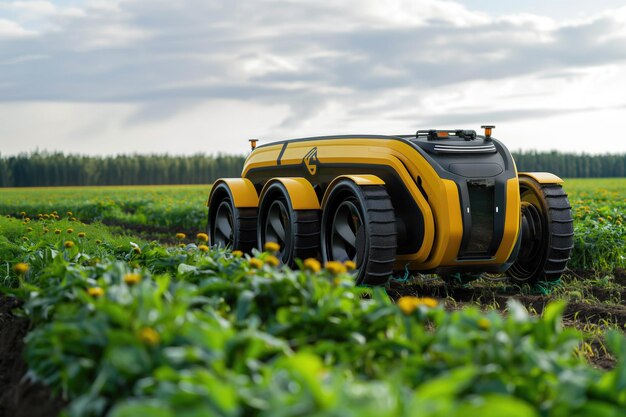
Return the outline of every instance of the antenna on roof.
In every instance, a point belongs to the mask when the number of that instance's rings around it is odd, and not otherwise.
[[[492,129],[496,128],[495,127],[495,125],[484,125],[480,127],[484,129],[485,129],[485,139],[487,140],[491,140]]]
[[[257,146],[257,142],[260,140],[256,139],[249,139],[250,144],[251,148],[251,150],[255,150],[256,146]]]

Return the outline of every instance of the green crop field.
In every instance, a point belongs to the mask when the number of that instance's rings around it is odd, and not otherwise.
[[[575,219],[575,246],[568,272],[557,287],[520,288],[509,285],[504,277],[486,276],[468,285],[446,285],[435,276],[393,276],[386,288],[357,288],[342,264],[321,265],[312,259],[301,263],[297,271],[281,267],[270,250],[249,256],[206,247],[206,202],[210,186],[0,189],[0,415],[133,416],[471,416],[621,416],[626,408],[626,226],[626,179],[566,180]]]
[[[25,212],[35,220],[38,214],[49,214],[55,211],[64,217],[68,211],[78,220],[90,223],[96,221],[128,227],[137,227],[144,230],[201,230],[206,227],[206,219],[207,213],[206,204],[210,190],[210,185],[189,185],[185,186],[131,186],[28,188],[1,189],[0,213],[20,217],[20,212]]]

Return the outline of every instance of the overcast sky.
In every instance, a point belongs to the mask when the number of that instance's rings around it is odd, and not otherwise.
[[[248,149],[247,138],[258,137],[261,142],[314,135],[357,133],[399,134],[427,128],[479,128],[481,124],[497,124],[494,134],[513,150],[526,149],[626,153],[626,7],[614,0],[566,0],[538,1],[468,0],[464,1],[406,0],[283,1],[117,0],[0,1],[0,153],[4,155],[40,149],[89,154],[148,153],[241,153]]]

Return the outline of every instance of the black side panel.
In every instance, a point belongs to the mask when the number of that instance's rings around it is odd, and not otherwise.
[[[467,186],[469,201],[471,228],[470,227],[469,238],[465,242],[465,246],[460,248],[459,258],[478,256],[491,256],[490,250],[494,235],[494,225],[495,221],[494,216],[494,197],[495,199],[494,189],[495,181],[491,180],[484,180],[482,181],[468,181]]]
[[[516,176],[513,161],[508,150],[496,139],[487,140],[480,135],[470,140],[462,139],[448,139],[432,141],[422,138],[411,139],[412,143],[425,150],[431,163],[441,177],[455,181],[458,187],[461,206],[464,232],[458,256],[458,260],[488,259],[494,256],[500,245],[504,231],[506,208],[506,182]],[[435,146],[448,146],[449,149],[436,150]]]

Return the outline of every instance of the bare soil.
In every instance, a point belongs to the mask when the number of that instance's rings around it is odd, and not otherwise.
[[[12,311],[19,306],[19,302],[13,298],[0,296],[0,417],[52,417],[58,415],[64,403],[58,398],[53,396],[48,388],[39,383],[33,383],[26,378],[27,367],[23,359],[24,344],[23,339],[29,329],[29,321],[24,318],[16,317]]]
[[[433,280],[422,284],[407,284],[397,283],[389,286],[387,293],[394,299],[407,295],[423,297],[431,297],[444,300],[447,308],[452,309],[459,309],[470,304],[486,309],[491,307],[503,312],[506,308],[508,300],[515,299],[525,306],[533,314],[541,315],[545,307],[557,297],[550,295],[520,294],[519,289],[514,287],[482,285],[479,281],[465,286],[446,285],[440,280]],[[563,324],[583,331],[588,324],[603,326],[610,323],[622,329],[626,328],[626,288],[622,287],[612,289],[591,287],[586,291],[592,296],[588,299],[568,301],[563,317]],[[592,365],[602,369],[610,369],[615,367],[617,361],[604,347],[601,340],[594,339],[589,343],[593,352],[588,358]],[[623,300],[618,303],[614,300]]]

